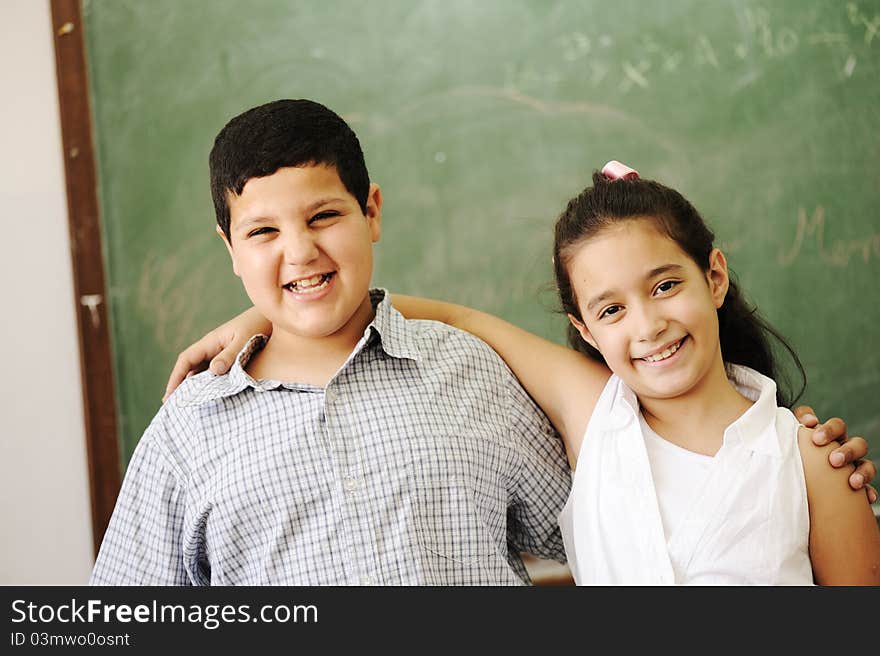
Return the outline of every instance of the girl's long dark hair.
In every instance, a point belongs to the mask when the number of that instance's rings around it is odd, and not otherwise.
[[[708,271],[710,254],[713,248],[714,235],[695,208],[678,192],[652,180],[636,179],[609,180],[598,171],[593,174],[593,184],[570,201],[555,225],[554,264],[557,287],[563,311],[583,321],[568,273],[568,265],[576,247],[605,228],[627,220],[642,219],[653,221],[658,229],[676,242],[703,271]],[[777,403],[784,406],[791,406],[800,397],[806,386],[806,375],[796,352],[783,336],[771,326],[743,296],[731,273],[730,284],[722,307],[718,309],[719,337],[724,363],[747,366],[777,381]],[[772,338],[791,358],[799,374],[800,384],[796,393],[785,377],[771,346]],[[604,363],[602,355],[584,340],[573,326],[569,325],[568,337],[570,346]]]

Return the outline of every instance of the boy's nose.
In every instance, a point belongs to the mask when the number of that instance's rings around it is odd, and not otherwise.
[[[306,232],[289,235],[284,244],[284,257],[286,263],[299,265],[309,263],[318,257],[319,251],[312,235]]]

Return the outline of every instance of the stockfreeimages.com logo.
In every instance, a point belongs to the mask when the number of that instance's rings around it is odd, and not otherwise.
[[[72,598],[69,603],[53,604],[37,604],[20,599],[12,602],[12,622],[37,624],[50,623],[75,624],[79,623],[88,624],[97,622],[127,624],[132,622],[141,623],[168,623],[199,624],[211,631],[224,624],[251,622],[276,623],[318,623],[318,609],[313,605],[268,604],[259,607],[254,614],[250,605],[210,604],[202,606],[195,604],[161,604],[154,600],[151,604],[107,604],[99,599],[90,599],[84,603]]]

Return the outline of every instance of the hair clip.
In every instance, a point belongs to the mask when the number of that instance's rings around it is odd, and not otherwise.
[[[637,171],[616,160],[611,160],[602,168],[601,172],[608,180],[613,180],[624,179],[622,180],[637,179],[640,177]]]

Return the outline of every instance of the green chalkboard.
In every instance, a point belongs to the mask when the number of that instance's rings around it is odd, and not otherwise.
[[[352,2],[203,0],[86,0],[84,6],[123,457],[125,462],[157,407],[177,352],[210,328],[244,308],[247,302],[214,229],[206,162],[214,135],[230,117],[256,104],[283,97],[309,97],[342,113],[360,135],[373,180],[384,188],[386,203],[374,283],[397,291],[446,298],[485,309],[560,342],[565,326],[549,291],[551,226],[566,200],[588,183],[592,170],[615,157],[680,190],[700,208],[718,235],[746,291],[799,350],[811,380],[805,398],[822,414],[846,416],[853,431],[873,439],[872,458],[880,462],[880,294],[876,291],[880,273],[880,4],[874,1],[717,1],[379,0]]]

